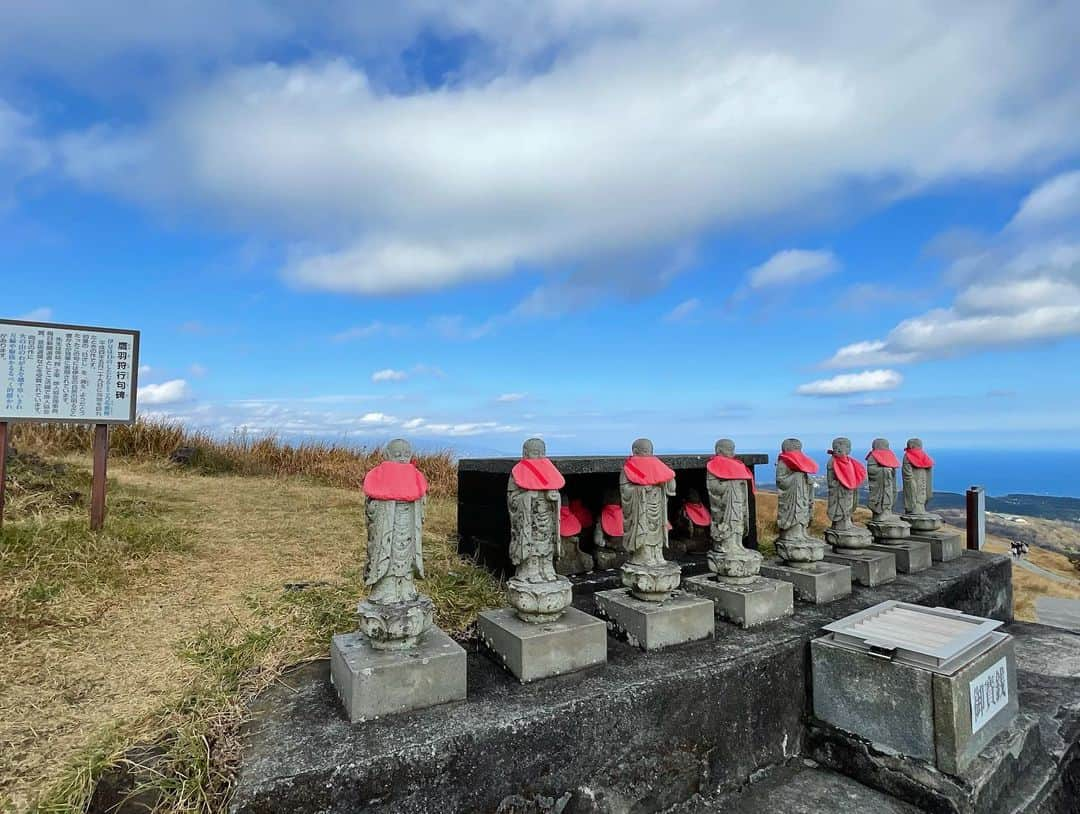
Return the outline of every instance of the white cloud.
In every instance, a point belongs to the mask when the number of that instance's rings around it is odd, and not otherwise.
[[[190,395],[187,382],[181,379],[177,379],[157,384],[147,384],[139,387],[138,398],[140,406],[157,405],[167,405],[185,401],[189,399]]]
[[[796,392],[801,395],[816,396],[841,396],[860,393],[893,390],[900,386],[903,380],[902,375],[897,371],[885,369],[878,369],[849,374],[842,374],[826,379],[818,380],[798,386]]]
[[[663,318],[667,322],[678,322],[686,319],[699,310],[701,303],[700,299],[696,298],[691,298],[680,303],[670,310]]]
[[[825,212],[858,198],[850,190],[872,188],[874,201],[891,200],[953,179],[1013,171],[1073,152],[1080,144],[1080,86],[1059,79],[1077,73],[1076,14],[1069,4],[1048,5],[1035,15],[1022,3],[942,5],[927,1],[882,6],[843,0],[809,14],[796,4],[782,12],[750,4],[718,15],[712,3],[683,0],[672,5],[638,2],[593,4],[477,2],[457,11],[420,11],[417,3],[377,18],[395,44],[436,22],[441,33],[468,33],[491,59],[466,64],[445,88],[410,87],[397,93],[356,66],[372,64],[362,57],[279,65],[250,65],[218,74],[179,98],[164,99],[148,126],[124,133],[100,129],[67,137],[60,150],[69,173],[82,181],[156,203],[178,203],[224,213],[233,224],[283,235],[298,248],[283,273],[297,285],[335,291],[371,293],[419,291],[510,273],[520,267],[545,267],[677,244],[709,231],[806,210]],[[538,75],[530,56],[558,53]],[[357,31],[343,11],[341,43]],[[370,30],[356,48],[378,48]],[[608,263],[609,281],[624,274],[619,264]]]
[[[394,337],[400,337],[409,332],[409,326],[398,324],[389,324],[377,320],[366,324],[355,326],[335,334],[331,339],[336,342],[343,342],[366,339],[382,335]]]
[[[526,393],[520,393],[515,392],[511,393],[505,393],[498,396],[495,400],[501,403],[512,403],[521,401],[528,397]]]
[[[148,375],[152,373],[153,369],[150,365],[145,364],[141,364],[139,367],[138,372],[140,376],[144,376]]]
[[[0,210],[9,205],[16,184],[22,179],[44,169],[50,163],[51,157],[49,148],[35,132],[35,122],[31,117],[17,110],[0,98]]]
[[[388,368],[374,372],[371,377],[371,381],[375,383],[397,381],[402,381],[408,378],[408,374],[404,371]]]
[[[1024,199],[1009,225],[1016,228],[1026,228],[1058,222],[1066,218],[1080,217],[1080,170],[1064,173],[1053,178],[1036,188]]]
[[[209,373],[209,369],[203,365],[198,363],[194,363],[190,365],[189,370],[192,375],[200,378],[205,376]]]
[[[821,250],[816,251],[793,249],[778,252],[762,264],[748,271],[748,283],[751,289],[759,289],[777,286],[791,286],[809,283],[834,273],[839,269],[839,264],[832,252]]]
[[[909,353],[898,353],[888,350],[885,342],[881,340],[858,342],[842,347],[829,359],[824,362],[822,366],[828,368],[846,368],[870,365],[881,365],[904,364],[915,360],[916,355]]]
[[[42,322],[46,322],[51,320],[53,316],[53,309],[49,307],[40,307],[15,318],[19,320]]]

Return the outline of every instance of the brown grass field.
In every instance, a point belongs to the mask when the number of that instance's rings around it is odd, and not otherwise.
[[[8,522],[0,535],[0,811],[82,812],[97,778],[133,744],[155,744],[164,758],[154,766],[153,784],[165,794],[166,810],[184,812],[223,811],[239,751],[237,733],[246,700],[273,681],[287,664],[325,655],[331,633],[352,629],[354,605],[364,592],[360,572],[364,549],[362,498],[357,486],[380,453],[314,445],[298,447],[239,439],[222,444],[163,425],[137,425],[127,433],[116,431],[110,469],[109,514],[104,532],[94,535],[87,530],[88,432],[19,428],[16,445],[45,453],[48,461],[21,453],[9,472]],[[467,634],[478,611],[506,603],[500,583],[455,552],[456,511],[452,456],[444,454],[420,459],[433,484],[424,538],[427,573],[422,589],[435,600],[439,625],[457,634]],[[1032,547],[1030,561],[1073,579],[1066,585],[1013,566],[1017,617],[1031,619],[1036,595],[1080,597],[1080,582],[1066,557]],[[766,554],[776,537],[774,494],[758,495],[759,531]],[[200,446],[200,458],[188,469],[166,462],[174,446]],[[814,532],[825,527],[824,504],[815,506]],[[991,537],[990,550],[1003,551],[1007,542]]]

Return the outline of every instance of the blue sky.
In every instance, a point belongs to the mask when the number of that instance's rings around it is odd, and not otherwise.
[[[372,444],[397,435],[468,451],[514,451],[527,434],[543,434],[552,452],[620,451],[645,434],[662,450],[702,449],[729,435],[745,450],[773,451],[788,434],[818,445],[841,433],[866,446],[872,437],[922,435],[930,447],[1080,447],[1080,84],[1080,9],[1069,3],[912,3],[750,4],[477,0],[441,3],[161,2],[43,2],[0,5],[0,265],[4,279],[2,316],[137,328],[143,332],[142,409],[227,434],[237,428]]]

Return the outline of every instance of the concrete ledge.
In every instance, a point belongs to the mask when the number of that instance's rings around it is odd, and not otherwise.
[[[658,652],[644,652],[609,638],[608,665],[523,686],[472,645],[468,657],[468,701],[353,725],[346,720],[328,680],[326,660],[298,668],[255,702],[232,806],[233,812],[422,812],[493,811],[510,795],[559,797],[582,787],[634,802],[634,812],[657,812],[686,800],[697,792],[741,785],[753,773],[797,755],[803,747],[808,701],[808,643],[826,623],[891,598],[1007,620],[1012,616],[1011,561],[1005,556],[966,551],[962,558],[920,574],[899,576],[895,582],[873,589],[856,588],[852,595],[826,605],[797,605],[795,615],[755,630],[719,623],[716,638]],[[580,610],[595,612],[591,597],[580,597]]]
[[[603,664],[607,656],[607,628],[603,621],[570,606],[556,622],[537,624],[527,623],[518,618],[512,609],[504,608],[481,613],[477,621],[478,634],[486,647],[521,682],[526,683]]]

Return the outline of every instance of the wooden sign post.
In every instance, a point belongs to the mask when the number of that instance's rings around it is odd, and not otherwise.
[[[4,480],[10,422],[63,423],[93,425],[93,475],[90,500],[90,528],[95,531],[102,530],[106,513],[106,489],[109,424],[133,424],[136,420],[140,336],[139,331],[0,319],[0,526],[3,521]]]

